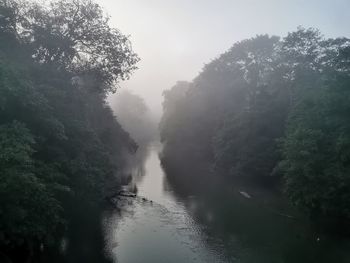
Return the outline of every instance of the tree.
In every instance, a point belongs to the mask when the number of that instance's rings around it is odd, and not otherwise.
[[[62,209],[59,203],[54,197],[48,185],[37,177],[35,173],[35,161],[33,157],[34,150],[33,149],[34,140],[32,135],[28,129],[20,122],[14,121],[10,124],[0,126],[0,146],[1,150],[0,159],[0,201],[1,205],[0,222],[0,227],[1,233],[0,240],[0,244],[13,247],[27,245],[31,250],[34,249],[34,245],[39,246],[40,242],[52,242],[62,223]]]
[[[108,20],[102,12],[99,6],[90,1],[56,1],[44,7],[35,3],[1,0],[0,5],[0,177],[0,251],[7,253],[14,262],[22,262],[39,253],[39,244],[57,249],[57,244],[66,230],[67,224],[71,219],[72,203],[84,202],[89,205],[99,203],[112,187],[117,187],[126,152],[135,152],[137,146],[117,121],[106,101],[107,92],[113,90],[116,82],[130,75],[138,59],[131,49],[129,41],[118,30],[108,27]],[[89,57],[86,52],[94,52]]]
[[[142,98],[138,95],[134,94],[127,90],[124,90],[117,94],[111,106],[116,114],[118,120],[124,129],[134,138],[138,145],[142,147],[145,146],[145,147],[154,140],[157,130],[157,126],[154,117],[147,106]]]
[[[127,79],[136,68],[135,64],[140,60],[132,50],[129,39],[118,30],[109,26],[109,19],[103,12],[100,6],[92,1],[76,0],[72,1],[68,0],[61,0],[49,2],[48,6],[30,2],[21,2],[21,6],[14,0],[4,1],[4,3],[4,8],[14,7],[16,16],[10,26],[30,48],[33,56],[37,62],[55,66],[59,69],[63,68],[71,73],[84,79],[85,85],[90,82],[89,86],[97,87],[102,91],[115,91],[115,85],[118,81]]]
[[[163,151],[164,159],[171,159],[184,162],[197,156],[201,163],[212,163],[217,173],[226,176],[259,176],[265,179],[271,175],[278,175],[276,179],[283,177],[286,192],[292,202],[310,212],[345,219],[349,218],[349,137],[349,96],[348,92],[350,72],[349,62],[350,40],[346,38],[325,39],[317,29],[298,28],[295,32],[288,33],[286,37],[281,39],[264,35],[236,43],[232,48],[205,66],[203,70],[188,87],[184,95],[172,98],[169,94],[176,94],[176,87],[165,93],[164,106],[165,110],[161,127],[161,134],[165,146]]]

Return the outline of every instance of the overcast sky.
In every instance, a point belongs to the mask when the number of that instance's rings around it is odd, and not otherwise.
[[[129,89],[143,97],[151,109],[160,113],[163,90],[171,88],[177,80],[186,80],[191,81],[201,70],[203,65],[228,49],[234,42],[260,34],[267,33],[271,35],[285,36],[287,32],[295,30],[299,24],[305,27],[316,27],[327,37],[345,36],[350,38],[350,0],[228,0],[96,0],[111,17],[111,25],[121,30],[124,34],[129,35],[134,49],[141,59],[138,65],[139,69],[134,73],[130,80],[122,83],[121,87]]]

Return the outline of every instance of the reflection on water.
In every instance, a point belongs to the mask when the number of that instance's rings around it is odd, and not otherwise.
[[[109,241],[108,249],[116,261],[120,262],[145,263],[150,262],[154,263],[159,262],[225,262],[217,252],[218,250],[208,248],[204,239],[202,226],[197,225],[188,213],[184,203],[176,199],[167,184],[166,179],[161,168],[159,158],[156,150],[152,148],[145,164],[145,176],[141,177],[135,177],[135,183],[137,184],[138,194],[138,198],[125,198],[119,201],[118,207],[122,212],[109,212],[105,218],[106,234]]]
[[[179,184],[169,183],[161,167],[156,146],[152,147],[143,162],[135,162],[132,170],[133,182],[138,188],[138,198],[120,198],[117,208],[105,211],[103,223],[105,236],[107,243],[106,251],[114,262],[129,263],[197,262],[240,262],[244,263],[257,262],[275,263],[310,262],[350,262],[349,252],[350,248],[349,241],[327,236],[320,231],[313,229],[308,221],[294,211],[279,197],[262,189],[245,186],[244,190],[248,190],[254,195],[249,199],[238,193],[242,186],[229,187],[224,184],[215,185],[214,189],[220,188],[221,191],[211,191],[209,186],[205,191],[196,191],[201,183],[188,185],[185,192]]]

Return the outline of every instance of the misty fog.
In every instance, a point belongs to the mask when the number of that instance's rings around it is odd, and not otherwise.
[[[159,0],[0,0],[0,263],[43,263],[47,262],[130,263],[349,263],[350,257],[350,34],[349,22],[350,1],[226,0],[211,1]]]
[[[98,0],[97,2],[111,15],[111,24],[130,36],[134,49],[140,56],[141,60],[138,64],[139,69],[135,72],[131,79],[120,84],[144,98],[148,106],[159,118],[161,114],[162,91],[171,88],[178,80],[191,81],[202,69],[205,64],[229,48],[235,42],[261,34],[266,34],[284,36],[289,32],[295,30],[299,25],[317,28],[328,37],[349,36],[350,32],[348,25],[348,14],[350,10],[347,0],[325,1],[314,0],[310,1],[299,0],[295,1],[277,0],[262,1],[248,0],[191,1],[181,0],[153,0],[149,1],[135,0],[130,1],[114,0]]]

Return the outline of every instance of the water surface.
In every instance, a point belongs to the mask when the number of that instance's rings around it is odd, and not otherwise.
[[[153,146],[146,152],[144,160],[139,160],[133,164],[131,171],[133,178],[132,184],[137,188],[137,198],[120,198],[117,207],[107,210],[104,214],[103,225],[106,244],[105,250],[112,261],[122,263],[213,262],[271,263],[312,262],[350,262],[350,245],[348,239],[326,234],[315,226],[299,213],[289,206],[281,196],[259,187],[237,185],[232,187],[221,183],[219,187],[215,184],[215,189],[220,188],[218,192],[204,191],[196,191],[197,185],[193,184],[184,191],[177,185],[173,185],[162,169],[158,155],[159,147]],[[253,197],[247,198],[238,192],[245,190]]]

